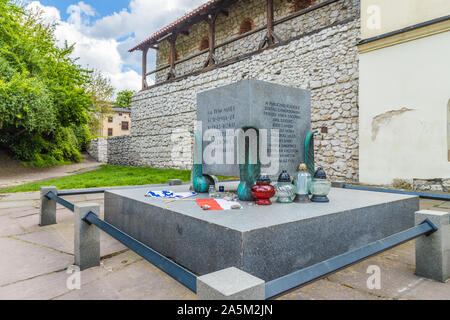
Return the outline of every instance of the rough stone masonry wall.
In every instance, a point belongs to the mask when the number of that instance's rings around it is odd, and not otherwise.
[[[125,136],[107,137],[107,156],[108,164],[123,165],[129,165],[133,166],[137,164],[133,161],[136,157],[133,145],[133,138],[129,135],[123,135]]]
[[[297,18],[275,26],[275,32],[283,41],[312,30],[316,30],[339,21],[352,17],[359,8],[359,1],[339,1],[318,10],[311,11]],[[219,15],[216,24],[216,46],[234,37],[238,36],[241,23],[246,19],[252,19],[255,28],[264,26],[267,22],[266,0],[240,0],[228,8],[228,16]],[[215,54],[218,60],[222,62],[242,54],[257,50],[261,41],[267,33],[265,29],[249,36],[217,48]],[[201,22],[192,26],[188,35],[179,35],[176,42],[177,58],[182,59],[199,52],[202,39],[207,38],[209,29],[206,22]],[[202,68],[209,54],[205,53],[190,60],[175,65],[175,72],[178,77]],[[293,2],[286,0],[274,0],[274,21],[278,20],[293,13]],[[168,41],[163,41],[159,46],[156,64],[157,68],[168,65],[169,61],[170,50]],[[168,68],[157,73],[155,79],[157,84],[167,79]],[[325,2],[327,0],[314,0],[315,5]]]
[[[127,143],[127,156],[123,151],[108,162],[114,163],[169,168],[191,168],[192,140],[189,130],[193,130],[193,124],[196,119],[196,97],[198,92],[230,84],[245,78],[252,78],[312,90],[312,129],[327,128],[328,132],[318,135],[316,141],[316,152],[317,164],[324,167],[332,180],[358,180],[358,53],[356,45],[360,38],[359,0],[343,0],[334,5],[323,7],[324,11],[329,13],[331,27],[317,29],[313,20],[299,32],[298,39],[248,57],[236,63],[139,92],[133,97],[131,138],[131,143]],[[315,14],[324,18],[320,8]],[[309,21],[299,16],[299,23]],[[345,14],[339,14],[345,7]]]
[[[107,139],[105,138],[98,138],[96,139],[92,139],[89,143],[87,149],[88,154],[96,160],[96,161],[101,162],[107,162]]]

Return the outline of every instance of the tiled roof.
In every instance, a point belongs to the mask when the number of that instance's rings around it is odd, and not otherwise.
[[[112,110],[112,111],[116,112],[131,113],[131,109],[129,108],[117,108],[113,107]]]
[[[128,51],[131,52],[141,49],[143,45],[148,44],[156,40],[162,36],[171,32],[176,27],[185,22],[209,9],[222,0],[210,0],[201,6],[185,15],[174,22],[163,28],[158,31],[145,40],[143,41],[133,48]]]

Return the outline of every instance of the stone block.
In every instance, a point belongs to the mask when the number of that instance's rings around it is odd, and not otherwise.
[[[57,187],[41,187],[41,201],[39,219],[39,224],[41,227],[56,224],[56,200],[50,199],[45,196],[49,191],[53,192],[56,196],[57,192]]]
[[[82,220],[90,211],[98,215],[100,214],[100,206],[97,204],[81,204],[75,205],[74,216],[74,245],[75,265],[79,266],[81,271],[83,270],[100,265],[100,231],[95,225],[90,225]]]
[[[197,278],[197,295],[200,300],[265,300],[265,281],[247,273],[234,267],[232,267],[205,275]]]
[[[422,210],[415,213],[415,224],[417,225],[423,223],[427,218],[438,227],[439,230],[428,236],[423,236],[416,239],[416,274],[420,276],[443,282],[450,278],[450,213],[446,212],[426,210]]]
[[[171,186],[182,185],[182,180],[178,179],[169,179],[168,183],[170,187]]]

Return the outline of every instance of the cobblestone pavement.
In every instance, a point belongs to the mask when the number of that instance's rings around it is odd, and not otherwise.
[[[182,285],[105,234],[101,233],[101,266],[81,272],[81,289],[68,289],[67,283],[72,275],[66,269],[73,264],[73,220],[71,212],[58,205],[57,213],[58,225],[43,227],[38,227],[39,193],[23,193],[16,194],[0,195],[0,299],[177,299],[196,299],[196,296]],[[290,292],[279,298],[283,300],[334,299],[450,299],[450,281],[444,284],[419,277],[414,274],[414,242],[411,241],[304,287]],[[367,272],[368,266],[377,265],[381,270],[381,289],[367,289],[367,279],[371,276]],[[73,203],[93,202],[101,204],[103,209],[103,194],[65,197]],[[421,200],[421,208],[449,211],[450,207],[448,202]]]

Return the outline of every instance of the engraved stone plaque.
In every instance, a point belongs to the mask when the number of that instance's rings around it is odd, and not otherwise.
[[[296,170],[300,162],[304,162],[305,156],[304,144],[306,136],[311,129],[311,96],[308,90],[294,88],[252,79],[247,79],[227,86],[199,93],[197,99],[197,120],[202,122],[203,146],[204,152],[213,143],[218,149],[223,150],[223,155],[212,154],[215,160],[212,164],[210,159],[203,157],[203,173],[208,174],[235,177],[239,177],[239,158],[237,144],[237,139],[230,133],[242,128],[251,127],[259,130],[259,142],[263,137],[267,143],[259,144],[267,156],[279,157],[279,169],[275,172],[268,172],[275,179],[282,170],[286,170],[292,175]],[[278,134],[279,156],[272,146],[272,136],[277,137]],[[272,165],[263,162],[261,172],[266,172]],[[214,138],[207,138],[207,132],[212,133],[211,128],[216,132]],[[222,139],[215,139],[219,130],[222,135]]]

